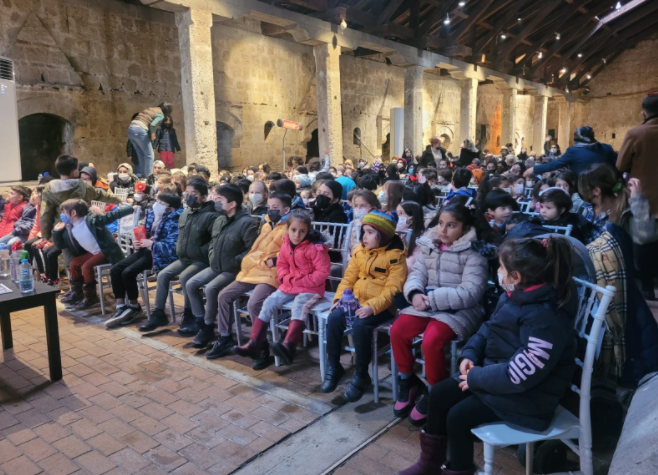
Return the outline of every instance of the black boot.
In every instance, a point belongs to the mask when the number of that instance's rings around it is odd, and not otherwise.
[[[270,353],[269,343],[265,339],[265,341],[261,346],[256,356],[252,362],[252,369],[257,370],[262,370],[266,368],[272,364],[273,359]]]
[[[85,310],[99,303],[99,297],[97,293],[96,281],[92,281],[92,282],[84,284],[83,289],[84,298],[75,306],[76,310]]]
[[[361,399],[366,390],[372,385],[372,381],[369,375],[367,366],[363,368],[357,367],[353,377],[343,397],[346,402],[355,402]]]
[[[195,318],[190,308],[185,308],[180,326],[178,330],[178,335],[186,337],[194,336],[199,332],[199,327],[197,322],[198,318]]]
[[[340,362],[328,362],[328,363],[324,379],[320,389],[324,393],[329,393],[333,392],[336,388],[340,380],[344,376],[345,371]]]
[[[231,354],[231,349],[236,345],[231,335],[226,336],[220,336],[218,340],[214,343],[212,349],[208,351],[205,355],[207,359],[211,360],[219,358]]]
[[[200,329],[193,341],[192,346],[193,348],[202,349],[206,348],[209,344],[215,340],[215,335],[213,325],[208,325],[202,320],[200,323]]]
[[[149,332],[154,330],[159,327],[169,325],[169,320],[163,310],[157,308],[152,311],[149,320],[137,329],[141,332]]]
[[[71,279],[70,284],[70,293],[68,297],[63,297],[60,301],[64,304],[68,306],[75,305],[81,301],[82,301],[84,297],[83,290],[84,279],[80,278],[78,279]]]

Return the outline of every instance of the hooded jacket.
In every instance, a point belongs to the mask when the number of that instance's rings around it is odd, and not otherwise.
[[[14,224],[12,232],[13,235],[20,238],[24,242],[28,237],[36,219],[37,211],[37,207],[28,200],[22,210],[21,216]]]
[[[48,183],[45,188],[42,195],[41,216],[41,230],[43,239],[51,239],[52,231],[53,226],[60,221],[60,205],[66,200],[75,198],[82,199],[89,204],[94,200],[118,205],[122,203],[121,199],[108,193],[94,187],[83,180],[76,178],[74,179],[59,180],[54,180]]]
[[[444,251],[440,251],[436,243],[439,239],[437,227],[433,227],[417,240],[416,245],[421,250],[404,286],[404,295],[409,303],[416,293],[428,294],[431,309],[423,312],[416,311],[413,306],[405,308],[402,313],[433,318],[448,325],[461,340],[465,340],[475,333],[484,319],[483,297],[487,287],[489,260],[481,253],[495,254],[495,249],[477,241],[476,230],[471,229]]]
[[[339,285],[334,298],[334,302],[338,301],[342,296],[345,289],[351,289],[361,306],[369,306],[373,309],[374,314],[378,314],[390,308],[393,304],[395,294],[401,292],[407,276],[406,251],[403,242],[396,234],[388,245],[374,249],[368,249],[361,243],[355,249],[351,260]]]
[[[22,201],[17,204],[12,204],[7,200],[4,206],[4,213],[2,219],[0,222],[0,238],[12,233],[14,229],[14,225],[18,222],[22,215],[23,210],[26,206],[28,202],[26,201]]]
[[[122,163],[117,167],[117,171],[114,176],[113,181],[109,185],[111,191],[114,193],[116,188],[129,188],[129,196],[132,196],[134,193],[134,186],[139,180],[136,175],[133,174],[133,170],[132,165],[126,163]],[[118,169],[123,167],[128,168],[130,177],[128,182],[123,182],[119,180],[118,173]]]
[[[146,210],[145,228],[148,236],[153,240],[151,251],[153,259],[153,270],[160,271],[178,259],[176,252],[176,247],[178,239],[179,231],[178,225],[180,217],[183,212],[182,208],[176,209],[172,212],[163,214],[162,218],[158,225],[157,229],[153,229],[155,214],[151,208]]]
[[[40,216],[41,204],[39,204],[35,206],[35,218],[33,222],[33,224],[28,236],[27,240],[30,240],[36,237],[41,232],[40,221]]]
[[[235,275],[239,272],[243,257],[249,252],[257,237],[258,233],[256,224],[246,209],[242,208],[232,217],[221,215],[214,221],[211,233],[212,237],[210,242],[209,255],[210,266],[213,271],[219,274],[227,272]]]
[[[103,214],[97,214],[90,212],[84,217],[86,225],[96,241],[105,257],[112,265],[116,264],[125,258],[124,253],[108,228],[107,225],[133,213],[134,209],[130,206],[122,206]],[[81,250],[79,244],[75,240],[71,231],[72,225],[68,224],[64,229],[58,231],[54,231],[52,235],[53,242],[58,249],[70,249],[76,254],[80,254]],[[82,253],[87,252],[82,249]]]
[[[212,234],[213,225],[218,216],[213,201],[206,201],[198,208],[187,208],[180,216],[178,224],[179,229],[179,233],[176,252],[180,260],[184,260],[200,262],[209,264],[209,251]]]
[[[279,290],[290,294],[311,293],[324,297],[326,280],[330,274],[331,266],[327,247],[324,243],[323,235],[316,230],[312,230],[302,242],[293,248],[288,235],[284,236],[282,245],[277,262],[277,274],[279,285]]]
[[[286,235],[288,215],[283,216],[278,223],[274,224],[266,214],[258,237],[252,246],[250,251],[242,258],[241,271],[237,276],[236,281],[252,284],[267,284],[278,289],[278,279],[276,266],[268,267],[266,263],[270,258],[276,262],[282,245],[284,235]]]
[[[470,389],[504,421],[515,424],[537,431],[542,431],[547,428],[561,399],[570,385],[575,366],[576,342],[574,323],[578,302],[576,289],[572,287],[571,298],[561,309],[557,304],[558,297],[553,284],[547,284],[527,291],[519,290],[502,295],[490,320],[484,323],[464,347],[461,358],[469,358],[475,365],[468,373],[467,382]]]

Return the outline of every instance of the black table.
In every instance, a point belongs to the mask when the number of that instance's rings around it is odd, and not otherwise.
[[[11,312],[21,311],[41,306],[44,307],[46,333],[50,376],[51,381],[57,381],[62,379],[62,371],[56,302],[56,298],[59,293],[59,288],[47,285],[40,282],[35,282],[35,288],[33,292],[28,294],[21,293],[19,287],[9,279],[0,279],[0,282],[12,290],[11,293],[0,294],[0,328],[3,350],[10,350],[13,346],[13,342],[10,316]]]

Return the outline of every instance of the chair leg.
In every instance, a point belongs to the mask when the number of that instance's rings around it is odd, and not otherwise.
[[[494,450],[494,446],[483,442],[484,446],[484,461],[485,465],[484,470],[485,475],[493,475],[493,470]]]
[[[376,404],[379,403],[379,390],[378,367],[378,330],[376,327],[373,331],[372,354],[372,367],[374,390],[374,401]]]
[[[103,291],[103,287],[102,272],[97,268],[95,268],[97,280],[97,289],[100,302],[101,309],[101,313],[104,317],[105,313],[105,304]]]
[[[270,321],[270,327],[272,338],[272,343],[276,343],[279,339],[278,330],[278,318],[277,320],[278,315],[273,315],[271,320]],[[275,366],[279,367],[280,365],[280,358],[277,356],[275,356]]]
[[[143,273],[143,301],[145,305],[146,310],[147,318],[150,318],[151,313],[150,302],[150,298],[148,284],[148,277],[146,273]]]
[[[533,475],[534,453],[534,443],[530,442],[526,444],[526,475]]]
[[[321,377],[323,382],[325,377],[326,371],[326,362],[327,358],[326,351],[326,318],[317,318],[316,316],[317,321],[318,333],[318,340],[320,365]]]
[[[392,348],[391,349],[391,369],[392,385],[393,399],[397,401],[397,397],[398,391],[397,384],[398,370],[397,365],[395,361],[394,354]]]
[[[241,317],[238,311],[240,297],[233,301],[233,311],[235,327],[237,343],[237,347],[242,345],[241,318]]]
[[[176,322],[176,318],[174,300],[172,289],[171,286],[171,282],[169,285],[169,290],[168,297],[170,312],[170,322],[173,324],[177,323]]]
[[[451,343],[451,375],[453,375],[457,373],[457,340],[453,340]]]

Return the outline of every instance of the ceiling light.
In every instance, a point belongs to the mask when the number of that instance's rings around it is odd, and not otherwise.
[[[341,29],[343,29],[343,30],[347,28],[347,24],[345,20],[346,19],[342,19],[340,25]]]
[[[603,63],[606,64],[607,62],[606,58],[602,58]]]
[[[566,87],[565,90],[568,94],[570,92],[568,87]]]
[[[466,2],[464,1],[460,1],[458,5],[460,6],[458,7],[462,7],[465,6]]]
[[[563,68],[559,71],[564,74],[565,73],[567,72],[567,69],[565,68]]]
[[[450,19],[449,14],[447,14],[445,20],[444,19],[444,24],[448,25],[448,23],[449,25],[451,20]]]
[[[556,33],[556,40],[560,40],[560,33]]]
[[[620,1],[618,1],[615,6],[615,10],[620,10],[622,7],[622,5]]]
[[[522,20],[522,19],[520,16],[517,20],[519,21],[517,22],[521,22]]]
[[[578,58],[582,58],[583,54],[582,53],[578,53]]]
[[[506,37],[506,33],[502,32],[504,33],[501,33],[500,38],[504,40],[505,38],[506,40],[507,35]]]
[[[538,59],[542,59],[543,55],[544,54],[540,51],[538,54]]]
[[[589,81],[592,77],[590,74],[587,74],[587,78]]]

